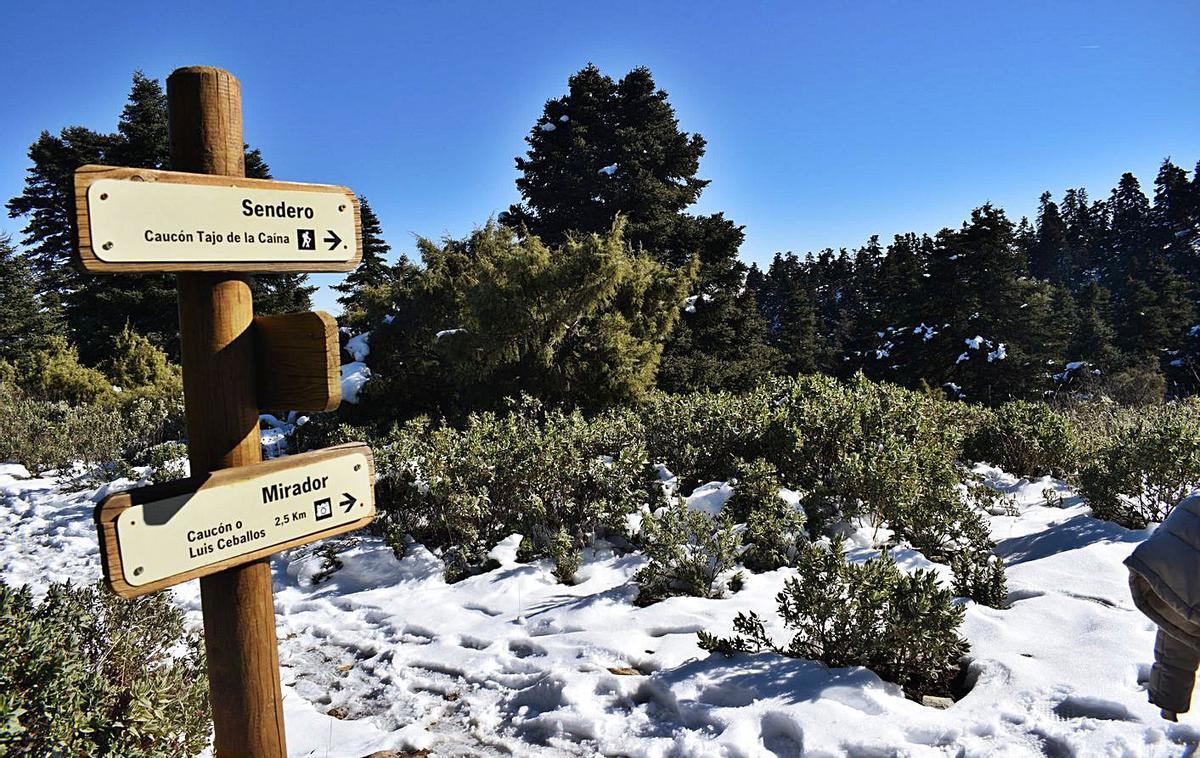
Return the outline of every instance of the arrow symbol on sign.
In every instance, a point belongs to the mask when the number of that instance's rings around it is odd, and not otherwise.
[[[342,241],[335,231],[329,229],[328,234],[323,240],[325,242],[330,243],[329,250],[335,250]]]
[[[349,493],[343,493],[344,499],[339,504],[348,513],[357,502],[356,498]]]

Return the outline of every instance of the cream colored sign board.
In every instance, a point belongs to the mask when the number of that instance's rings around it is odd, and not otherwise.
[[[370,462],[362,452],[353,451],[346,455],[264,475],[254,476],[158,501],[135,505],[123,511],[116,520],[116,535],[125,582],[136,587],[305,537],[375,515]]]
[[[104,263],[256,263],[283,262],[340,263],[352,260],[357,252],[354,204],[340,187],[329,186],[327,191],[306,191],[197,184],[135,181],[124,179],[98,179],[87,186],[87,205],[92,253]]]

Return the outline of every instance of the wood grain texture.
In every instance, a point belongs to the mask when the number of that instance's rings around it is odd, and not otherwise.
[[[160,272],[210,272],[215,271],[247,273],[319,272],[348,272],[357,267],[362,257],[362,231],[360,210],[356,196],[349,188],[342,186],[254,179],[237,176],[223,176],[89,164],[78,168],[74,174],[76,243],[77,263],[87,272],[105,274]],[[305,260],[260,262],[208,263],[187,262],[169,263],[115,262],[101,260],[94,252],[88,208],[88,188],[99,179],[115,179],[132,181],[313,192],[336,191],[344,195],[354,212],[355,251],[351,260],[342,263]],[[178,167],[180,162],[173,153],[173,160]]]
[[[261,462],[252,332],[253,304],[247,280],[232,273],[181,273],[177,278],[189,455],[193,474],[200,475],[220,469]],[[287,756],[270,565],[265,558],[201,578],[201,595],[214,727],[215,756],[259,756],[281,758]],[[167,79],[169,134],[172,165],[178,170],[237,177],[245,177],[240,84],[229,72],[209,67],[190,67],[175,70]]]
[[[257,365],[257,387],[258,407],[264,411],[286,411],[291,410],[311,412],[332,411],[341,403],[340,354],[336,320],[328,314],[321,311],[271,316],[259,316],[254,319],[255,354]]]
[[[140,586],[128,584],[121,559],[117,529],[118,519],[128,508],[195,492],[201,489],[214,488],[268,474],[283,473],[302,465],[317,464],[343,455],[350,451],[365,455],[368,462],[370,480],[374,485],[375,471],[373,456],[368,445],[355,442],[284,458],[273,459],[250,467],[239,467],[114,494],[101,501],[94,510],[94,518],[99,535],[102,567],[106,585],[120,597],[133,598],[198,578],[212,575],[234,566],[254,562],[278,552],[364,527],[371,522],[372,516],[300,538],[266,547],[257,551]],[[373,513],[374,499],[373,490],[367,494]]]

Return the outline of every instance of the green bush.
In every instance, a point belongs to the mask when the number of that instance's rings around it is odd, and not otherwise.
[[[646,448],[652,463],[664,463],[679,479],[681,491],[689,492],[696,486],[711,481],[725,481],[736,475],[739,460],[753,460],[766,457],[782,443],[779,411],[773,394],[767,386],[747,393],[702,392],[685,395],[656,394],[639,412],[644,430]]]
[[[913,700],[925,694],[947,695],[969,645],[958,633],[965,609],[953,603],[953,593],[939,586],[935,573],[924,570],[905,575],[886,554],[861,564],[846,562],[841,542],[835,539],[829,549],[814,545],[805,547],[797,562],[797,577],[788,579],[782,592],[777,595],[778,611],[786,628],[795,632],[787,645],[777,645],[766,632],[763,620],[755,614],[739,614],[734,623],[735,637],[721,639],[702,631],[699,636],[701,648],[726,654],[767,649],[791,657],[818,660],[831,667],[865,666],[883,678],[901,685]]]
[[[0,386],[0,461],[16,461],[35,471],[66,469],[78,461],[92,467],[118,460],[122,455],[127,435],[120,413],[114,408],[91,404],[73,405],[63,401],[34,400],[11,388]]]
[[[160,385],[179,384],[181,375],[180,368],[169,363],[168,356],[148,339],[134,332],[128,324],[115,338],[112,352],[105,364],[106,372],[115,384],[125,390],[141,387]]]
[[[1079,446],[1075,431],[1068,418],[1040,402],[1014,401],[1000,406],[987,414],[985,420],[966,441],[965,454],[969,460],[984,461],[998,466],[1007,472],[1021,476],[1032,477],[1048,475],[1063,478],[1075,472],[1078,468]]]
[[[28,588],[11,588],[0,583],[0,712],[0,755],[153,756],[198,754],[209,744],[210,720],[203,644],[198,635],[184,632],[184,614],[160,593],[126,602],[98,588],[53,585],[42,603],[35,603]]]
[[[804,512],[783,499],[780,495],[781,481],[775,467],[767,461],[761,459],[753,462],[740,462],[733,493],[722,510],[731,520],[747,525],[741,541],[747,546],[741,557],[742,564],[754,571],[768,571],[792,564],[800,545],[806,540]]]
[[[991,545],[982,516],[962,490],[962,483],[971,477],[958,463],[967,428],[961,405],[884,383],[874,383],[859,375],[846,384],[823,376],[802,377],[791,384],[784,399],[790,445],[777,461],[783,479],[790,487],[803,491],[810,533],[816,535],[835,522],[862,517],[887,526],[933,560],[945,560],[960,550],[990,549]]]
[[[1008,608],[1008,594],[1004,562],[990,552],[980,551],[965,551],[951,558],[951,566],[954,578],[953,591],[956,596],[969,598],[979,603],[997,608]]]
[[[23,359],[18,366],[18,383],[30,397],[39,400],[68,402],[74,404],[93,403],[111,400],[115,394],[110,380],[101,371],[80,365],[76,348],[59,335],[51,338],[48,348],[33,353]]]
[[[706,513],[691,509],[680,499],[675,499],[657,512],[644,518],[641,529],[641,545],[649,561],[633,578],[640,590],[635,603],[646,606],[672,596],[717,597],[722,594],[717,580],[735,565],[740,547],[740,537],[726,516],[711,517]]]
[[[181,386],[167,384],[114,394],[102,402],[71,403],[63,400],[39,400],[10,385],[0,385],[0,460],[21,462],[32,470],[66,469],[78,461],[91,471],[111,474],[127,470],[127,465],[114,467],[108,464],[153,464],[149,457],[154,447],[182,438],[184,431],[184,413]]]
[[[186,433],[186,419],[182,383],[178,378],[169,379],[161,383],[141,387],[119,393],[116,405],[123,429],[122,455],[128,461],[141,464],[151,462],[148,457],[154,447],[182,439]]]
[[[623,533],[625,518],[647,502],[648,475],[636,417],[617,409],[587,421],[581,414],[547,409],[527,398],[504,414],[486,413],[469,416],[464,428],[435,427],[426,419],[413,420],[373,443],[380,479],[377,490],[383,529],[393,547],[402,553],[405,534],[432,548],[443,548],[449,577],[460,576],[481,564],[488,549],[514,532],[529,539],[529,556],[564,555],[561,532],[565,532],[573,550],[586,546],[597,533]]]
[[[1163,521],[1181,499],[1200,487],[1200,399],[1191,399],[1141,408],[1134,413],[1120,415],[1111,423],[1113,434],[1091,458],[1080,474],[1080,492],[1096,516],[1133,529],[1145,528],[1150,523]]]
[[[146,463],[152,470],[152,475],[156,481],[162,482],[185,478],[188,470],[185,464],[188,458],[187,446],[179,442],[165,442],[149,448],[146,455]]]
[[[581,552],[565,527],[561,527],[546,549],[556,565],[553,572],[557,580],[564,584],[574,584],[575,574],[581,563]]]

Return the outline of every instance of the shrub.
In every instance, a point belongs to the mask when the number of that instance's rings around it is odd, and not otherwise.
[[[153,463],[148,457],[153,447],[183,438],[185,421],[181,383],[177,381],[106,395],[98,402],[39,399],[12,385],[0,384],[0,460],[17,460],[34,470],[65,469],[77,461],[97,472],[111,463]]]
[[[77,461],[89,466],[95,466],[120,459],[127,435],[122,418],[115,409],[94,405],[72,405],[63,401],[35,400],[12,388],[0,386],[0,461],[17,461],[36,471],[68,468]]]
[[[554,560],[555,566],[553,574],[562,584],[574,584],[575,574],[579,567],[581,560],[580,550],[574,543],[569,532],[561,526],[558,532],[547,547],[550,557]]]
[[[982,551],[965,551],[954,556],[950,561],[954,577],[953,590],[956,596],[969,598],[978,603],[1000,609],[1008,607],[1008,594],[1004,562],[990,552]]]
[[[818,534],[832,523],[864,516],[876,523],[885,523],[896,533],[935,560],[943,560],[957,550],[983,542],[990,546],[981,517],[962,492],[961,484],[968,475],[956,464],[966,432],[962,412],[956,404],[891,385],[871,382],[860,375],[845,385],[829,377],[802,377],[791,384],[784,399],[790,444],[777,461],[784,481],[803,492],[810,534]]]
[[[158,481],[162,482],[185,478],[188,472],[188,468],[185,464],[188,458],[187,446],[179,442],[166,442],[149,448],[147,452],[146,463],[153,471],[152,475]]]
[[[739,460],[753,460],[765,457],[781,442],[778,410],[771,392],[765,387],[743,394],[720,392],[704,392],[685,395],[657,394],[640,412],[649,457],[652,463],[665,463],[678,478],[682,491],[691,491],[695,486],[711,481],[726,480],[736,475]]]
[[[521,533],[530,540],[530,556],[550,555],[552,546],[561,545],[564,531],[574,549],[587,545],[596,533],[623,532],[625,518],[647,502],[647,471],[636,418],[623,411],[607,412],[589,421],[580,414],[547,409],[527,398],[503,414],[486,413],[469,416],[465,428],[435,427],[426,419],[413,420],[372,444],[380,477],[377,492],[384,530],[394,548],[402,552],[405,534],[433,548],[443,548],[449,576],[460,575],[479,565],[488,549],[512,533]]]
[[[111,382],[98,370],[86,367],[79,363],[77,349],[61,336],[50,337],[49,345],[46,349],[34,352],[21,361],[17,368],[18,383],[33,399],[66,402],[74,404],[89,403],[110,400],[114,394]]]
[[[199,635],[184,632],[184,614],[159,593],[128,602],[96,588],[53,585],[42,603],[35,603],[28,588],[13,589],[0,583],[0,697],[0,754],[149,756],[197,754],[208,745],[210,722],[204,652]]]
[[[1141,529],[1153,522],[1163,522],[1177,502],[1200,486],[1200,400],[1192,399],[1142,408],[1121,423],[1115,423],[1113,436],[1089,461],[1080,474],[1080,492],[1096,517],[1113,521],[1128,528]]]
[[[157,384],[144,386],[120,393],[116,405],[123,426],[122,449],[123,457],[131,462],[150,463],[147,457],[152,449],[165,443],[181,440],[186,434],[186,421],[182,383],[179,377],[174,377]]]
[[[128,324],[115,338],[112,352],[105,364],[108,375],[115,384],[126,390],[141,387],[179,383],[181,374],[178,367],[170,364],[167,355],[149,340],[133,331]]]
[[[922,569],[906,576],[886,553],[861,564],[846,562],[841,542],[835,539],[828,550],[818,545],[805,546],[797,562],[797,576],[786,581],[783,591],[777,595],[778,611],[786,628],[796,633],[785,646],[776,645],[766,632],[763,620],[755,614],[739,614],[734,623],[735,636],[722,639],[701,631],[700,647],[726,654],[767,649],[791,657],[818,660],[831,667],[866,666],[883,678],[901,685],[909,696],[918,700],[922,694],[947,694],[969,645],[958,633],[965,609],[952,603],[953,593],[939,586],[935,573]]]
[[[1007,472],[1026,477],[1049,475],[1061,478],[1073,473],[1078,467],[1079,444],[1072,426],[1066,417],[1040,402],[1014,401],[1000,406],[987,414],[985,420],[966,441],[965,456],[972,461],[986,461],[1000,467]]]
[[[669,597],[682,595],[706,598],[716,597],[721,595],[717,582],[723,573],[733,568],[740,548],[740,537],[727,517],[721,516],[714,518],[703,512],[689,509],[682,500],[677,499],[642,521],[641,545],[649,561],[633,578],[640,588],[636,603],[643,607]]]
[[[742,564],[754,571],[769,571],[791,564],[806,536],[804,529],[804,512],[780,496],[781,484],[777,470],[767,461],[761,459],[753,462],[741,462],[738,467],[738,475],[734,485],[734,493],[726,503],[722,513],[737,522],[744,522],[747,528],[741,539],[747,546],[741,556]]]

